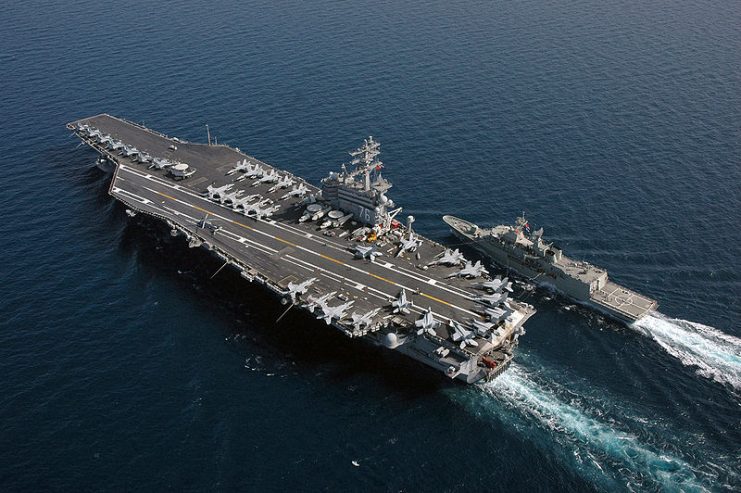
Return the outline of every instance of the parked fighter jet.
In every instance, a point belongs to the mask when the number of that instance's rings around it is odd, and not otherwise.
[[[277,204],[264,208],[257,208],[254,213],[250,216],[257,220],[259,220],[271,217],[273,214],[279,210],[281,206],[278,204]]]
[[[496,306],[502,304],[508,298],[508,293],[503,293],[495,292],[494,294],[481,296],[474,298],[477,302],[491,306]]]
[[[360,314],[353,312],[351,316],[353,325],[356,330],[360,330],[364,327],[368,327],[372,324],[373,318],[381,311],[381,306],[364,314]]]
[[[264,168],[258,163],[245,170],[244,176],[248,178],[258,178],[263,176],[266,172]]]
[[[253,186],[257,186],[264,183],[275,183],[279,181],[281,177],[279,173],[274,170],[270,170],[269,172],[265,173],[257,180],[253,182]]]
[[[333,298],[336,293],[334,290],[333,292],[327,293],[317,298],[311,297],[308,298],[308,302],[303,306],[313,313],[317,307],[321,307],[325,306],[327,301],[332,298]]]
[[[393,313],[410,314],[411,309],[414,305],[411,301],[407,300],[406,294],[403,288],[400,293],[396,299],[391,302],[391,306],[393,307]]]
[[[492,308],[487,308],[484,312],[485,315],[489,317],[489,321],[493,323],[497,323],[507,318],[513,311],[506,305]]]
[[[252,194],[232,200],[232,208],[237,211],[240,209],[244,210],[250,202],[257,198],[261,198],[260,194]]]
[[[294,183],[294,179],[287,175],[278,180],[276,184],[267,191],[270,193],[274,192],[280,189],[286,189]]]
[[[475,286],[476,288],[481,289],[487,290],[493,292],[499,292],[503,290],[513,292],[512,285],[512,281],[511,283],[506,276],[504,279],[498,277],[492,280],[484,282]]]
[[[287,199],[293,197],[303,197],[309,190],[304,183],[300,183],[297,187],[293,187],[293,189],[282,196],[281,200]]]
[[[430,307],[423,313],[421,318],[415,321],[415,326],[418,327],[417,335],[427,334],[433,336],[437,335],[435,328],[439,327],[440,321],[436,320],[432,311]]]
[[[269,205],[271,203],[270,199],[262,199],[257,202],[249,204],[241,204],[242,213],[248,216],[256,214],[258,210]]]
[[[234,204],[234,202],[245,192],[242,190],[236,190],[233,192],[220,194],[219,201],[221,204],[226,205]]]
[[[460,342],[459,348],[463,349],[467,346],[471,346],[475,347],[478,346],[478,342],[474,340],[475,334],[473,331],[465,329],[457,322],[451,321],[450,325],[453,330],[453,333],[451,337],[454,342]]]
[[[246,159],[241,160],[243,161],[238,161],[235,167],[226,172],[226,176],[231,175],[237,172],[245,172],[249,170],[251,165],[251,163]]]
[[[474,278],[482,275],[483,274],[488,274],[488,270],[481,264],[481,261],[477,261],[474,265],[471,261],[467,261],[465,267],[459,271],[446,277],[453,277]]]
[[[496,324],[493,322],[486,322],[475,319],[472,319],[471,324],[476,334],[484,338],[488,332],[492,330],[492,329]]]
[[[235,185],[232,184],[227,184],[220,187],[215,187],[212,185],[208,185],[206,193],[209,199],[215,201],[220,201],[221,197]]]
[[[374,262],[375,257],[383,255],[377,250],[375,245],[357,245],[354,249],[354,254],[356,258],[364,259],[368,259],[370,262]]]
[[[122,153],[125,157],[131,157],[139,153],[138,149],[134,148],[136,147],[131,147],[125,146]]]
[[[161,169],[159,170],[164,169],[171,166],[175,164],[175,163],[166,159],[158,158],[154,158],[152,164],[148,167],[150,168]]]
[[[293,303],[296,303],[298,296],[302,296],[307,292],[309,288],[317,279],[315,278],[311,278],[299,283],[289,282],[287,286],[287,290],[286,294],[290,297]]]
[[[331,324],[333,319],[341,320],[345,316],[345,312],[354,304],[354,299],[347,302],[333,307],[326,304],[321,305],[322,314],[317,315],[317,319],[323,319],[327,325]]]
[[[446,249],[439,257],[427,265],[440,265],[457,266],[464,262],[465,258],[458,248],[454,250]]]
[[[401,238],[398,253],[397,251],[396,257],[399,257],[402,253],[407,252],[414,252],[422,244],[422,240],[416,237],[413,231],[409,230],[409,234],[407,239]]]

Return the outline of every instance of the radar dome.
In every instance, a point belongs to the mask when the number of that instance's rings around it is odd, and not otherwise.
[[[398,338],[396,334],[394,333],[389,333],[385,335],[383,342],[386,347],[391,349],[395,348],[398,344]]]

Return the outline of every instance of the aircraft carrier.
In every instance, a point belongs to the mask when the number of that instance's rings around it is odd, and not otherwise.
[[[468,383],[496,377],[509,366],[525,322],[535,311],[531,305],[510,298],[511,285],[489,277],[484,266],[419,235],[413,229],[413,216],[397,221],[401,209],[386,194],[392,184],[381,175],[380,144],[371,137],[350,154],[351,161],[322,180],[321,189],[229,146],[206,143],[190,143],[104,113],[69,123],[67,127],[99,154],[98,165],[114,172],[108,193],[126,206],[128,215],[144,213],[168,224],[173,235],[181,235],[191,246],[206,249],[240,272],[242,277],[275,293],[288,308],[302,309],[346,335],[396,351],[438,370],[451,379]]]
[[[482,228],[465,220],[449,215],[443,217],[455,235],[496,263],[538,284],[550,287],[571,299],[620,321],[630,323],[637,320],[659,305],[656,301],[615,283],[609,279],[606,270],[583,261],[578,261],[565,256],[561,249],[543,240],[543,228],[532,232],[529,223],[523,214],[514,225],[501,225],[491,228]]]

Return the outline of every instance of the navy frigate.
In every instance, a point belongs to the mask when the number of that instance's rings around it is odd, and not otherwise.
[[[482,228],[468,221],[449,215],[444,216],[443,219],[456,236],[497,264],[538,284],[552,288],[574,301],[599,311],[617,320],[630,323],[635,321],[657,308],[658,302],[609,280],[606,270],[584,261],[571,259],[565,255],[561,249],[543,240],[543,228],[532,231],[524,214],[516,219],[515,225],[501,225],[491,228]]]

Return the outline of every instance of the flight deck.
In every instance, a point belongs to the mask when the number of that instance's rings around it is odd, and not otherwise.
[[[355,211],[334,210],[318,187],[229,146],[186,142],[109,115],[104,114],[68,123],[77,136],[101,154],[101,159],[114,167],[109,193],[134,213],[144,213],[166,222],[175,234],[181,234],[191,246],[205,248],[239,271],[246,280],[264,285],[284,301],[308,312],[345,333],[408,355],[443,372],[448,376],[469,383],[498,375],[509,364],[524,322],[535,312],[531,306],[508,297],[509,291],[481,289],[481,283],[489,279],[483,266],[475,266],[460,256],[450,262],[440,262],[452,253],[443,246],[416,234],[411,227],[412,217],[405,226],[389,215],[385,226],[364,223]],[[340,175],[349,184],[352,175]]]

